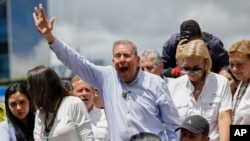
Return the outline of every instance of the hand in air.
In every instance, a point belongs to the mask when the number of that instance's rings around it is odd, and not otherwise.
[[[43,8],[42,4],[39,4],[39,7],[36,7],[34,8],[33,17],[35,24],[36,27],[39,33],[44,36],[51,35],[51,31],[53,30],[53,26],[55,19],[55,17],[54,17],[50,20],[47,19],[45,12]]]

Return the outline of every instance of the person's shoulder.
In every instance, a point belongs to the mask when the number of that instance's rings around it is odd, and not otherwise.
[[[179,33],[175,33],[171,34],[169,38],[165,41],[164,46],[167,44],[174,44],[175,46],[176,42],[180,41],[179,40]]]
[[[65,96],[62,101],[62,103],[82,103],[81,99],[77,97],[73,96]]]
[[[209,81],[213,83],[215,81],[216,81],[220,84],[224,83],[222,82],[227,82],[228,80],[226,77],[216,73],[212,72],[211,72],[207,75],[207,79],[209,79]]]
[[[3,120],[5,121],[0,122],[0,128],[8,128],[10,125],[8,121],[7,120]]]
[[[69,113],[73,114],[71,113],[74,111],[74,112],[84,108],[84,112],[87,112],[87,111],[86,107],[84,103],[80,98],[73,96],[65,96],[62,101],[60,105],[60,112]],[[77,113],[73,113],[74,114],[79,114]],[[86,108],[86,111],[85,110]]]
[[[188,77],[188,75],[182,75],[176,78],[174,78],[176,83],[180,83],[178,82],[182,83],[184,81],[189,80]]]
[[[76,99],[80,99],[74,96],[70,95],[69,96],[65,96],[63,99],[64,101],[68,101]]]
[[[99,115],[97,116],[101,118],[99,119],[106,119],[105,113],[104,109],[100,109],[96,107],[94,107],[93,110],[91,110],[89,114],[95,115]]]
[[[163,80],[164,79],[166,83],[170,83],[175,81],[176,79],[175,78],[163,76]]]
[[[213,47],[213,45],[215,45],[219,44],[223,45],[221,39],[218,37],[210,33],[203,31],[202,34],[202,38],[204,41],[205,42],[206,42],[209,47]]]
[[[144,71],[141,71],[145,74],[145,78],[146,77],[153,81],[162,81],[163,83],[164,79],[158,75]]]
[[[218,79],[226,81],[228,81],[228,79],[224,76],[217,73],[211,72],[210,71],[211,75],[213,75]]]

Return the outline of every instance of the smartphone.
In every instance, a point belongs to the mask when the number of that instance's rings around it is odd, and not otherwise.
[[[182,31],[180,34],[180,38],[181,40],[184,39],[188,39],[186,40],[190,41],[191,32],[189,31]]]

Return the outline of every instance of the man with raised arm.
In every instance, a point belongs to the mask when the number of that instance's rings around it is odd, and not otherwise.
[[[41,4],[40,4],[38,8],[36,6],[33,15],[34,21],[38,31],[48,42],[50,47],[61,62],[93,87],[99,90],[102,97],[109,128],[110,137],[111,141],[128,141],[132,135],[144,132],[148,132],[156,134],[164,141],[178,141],[178,134],[174,131],[179,125],[179,115],[170,96],[169,91],[163,79],[155,75],[143,72],[139,67],[140,58],[137,54],[137,48],[131,41],[125,40],[119,40],[113,43],[113,58],[112,60],[114,67],[110,66],[98,66],[90,62],[83,56],[56,37],[52,32],[54,22],[55,18],[48,20]],[[166,134],[162,127],[163,122],[167,127]]]

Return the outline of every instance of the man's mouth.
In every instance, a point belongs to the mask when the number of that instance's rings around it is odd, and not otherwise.
[[[121,72],[125,72],[128,71],[128,67],[121,67],[120,70]]]

